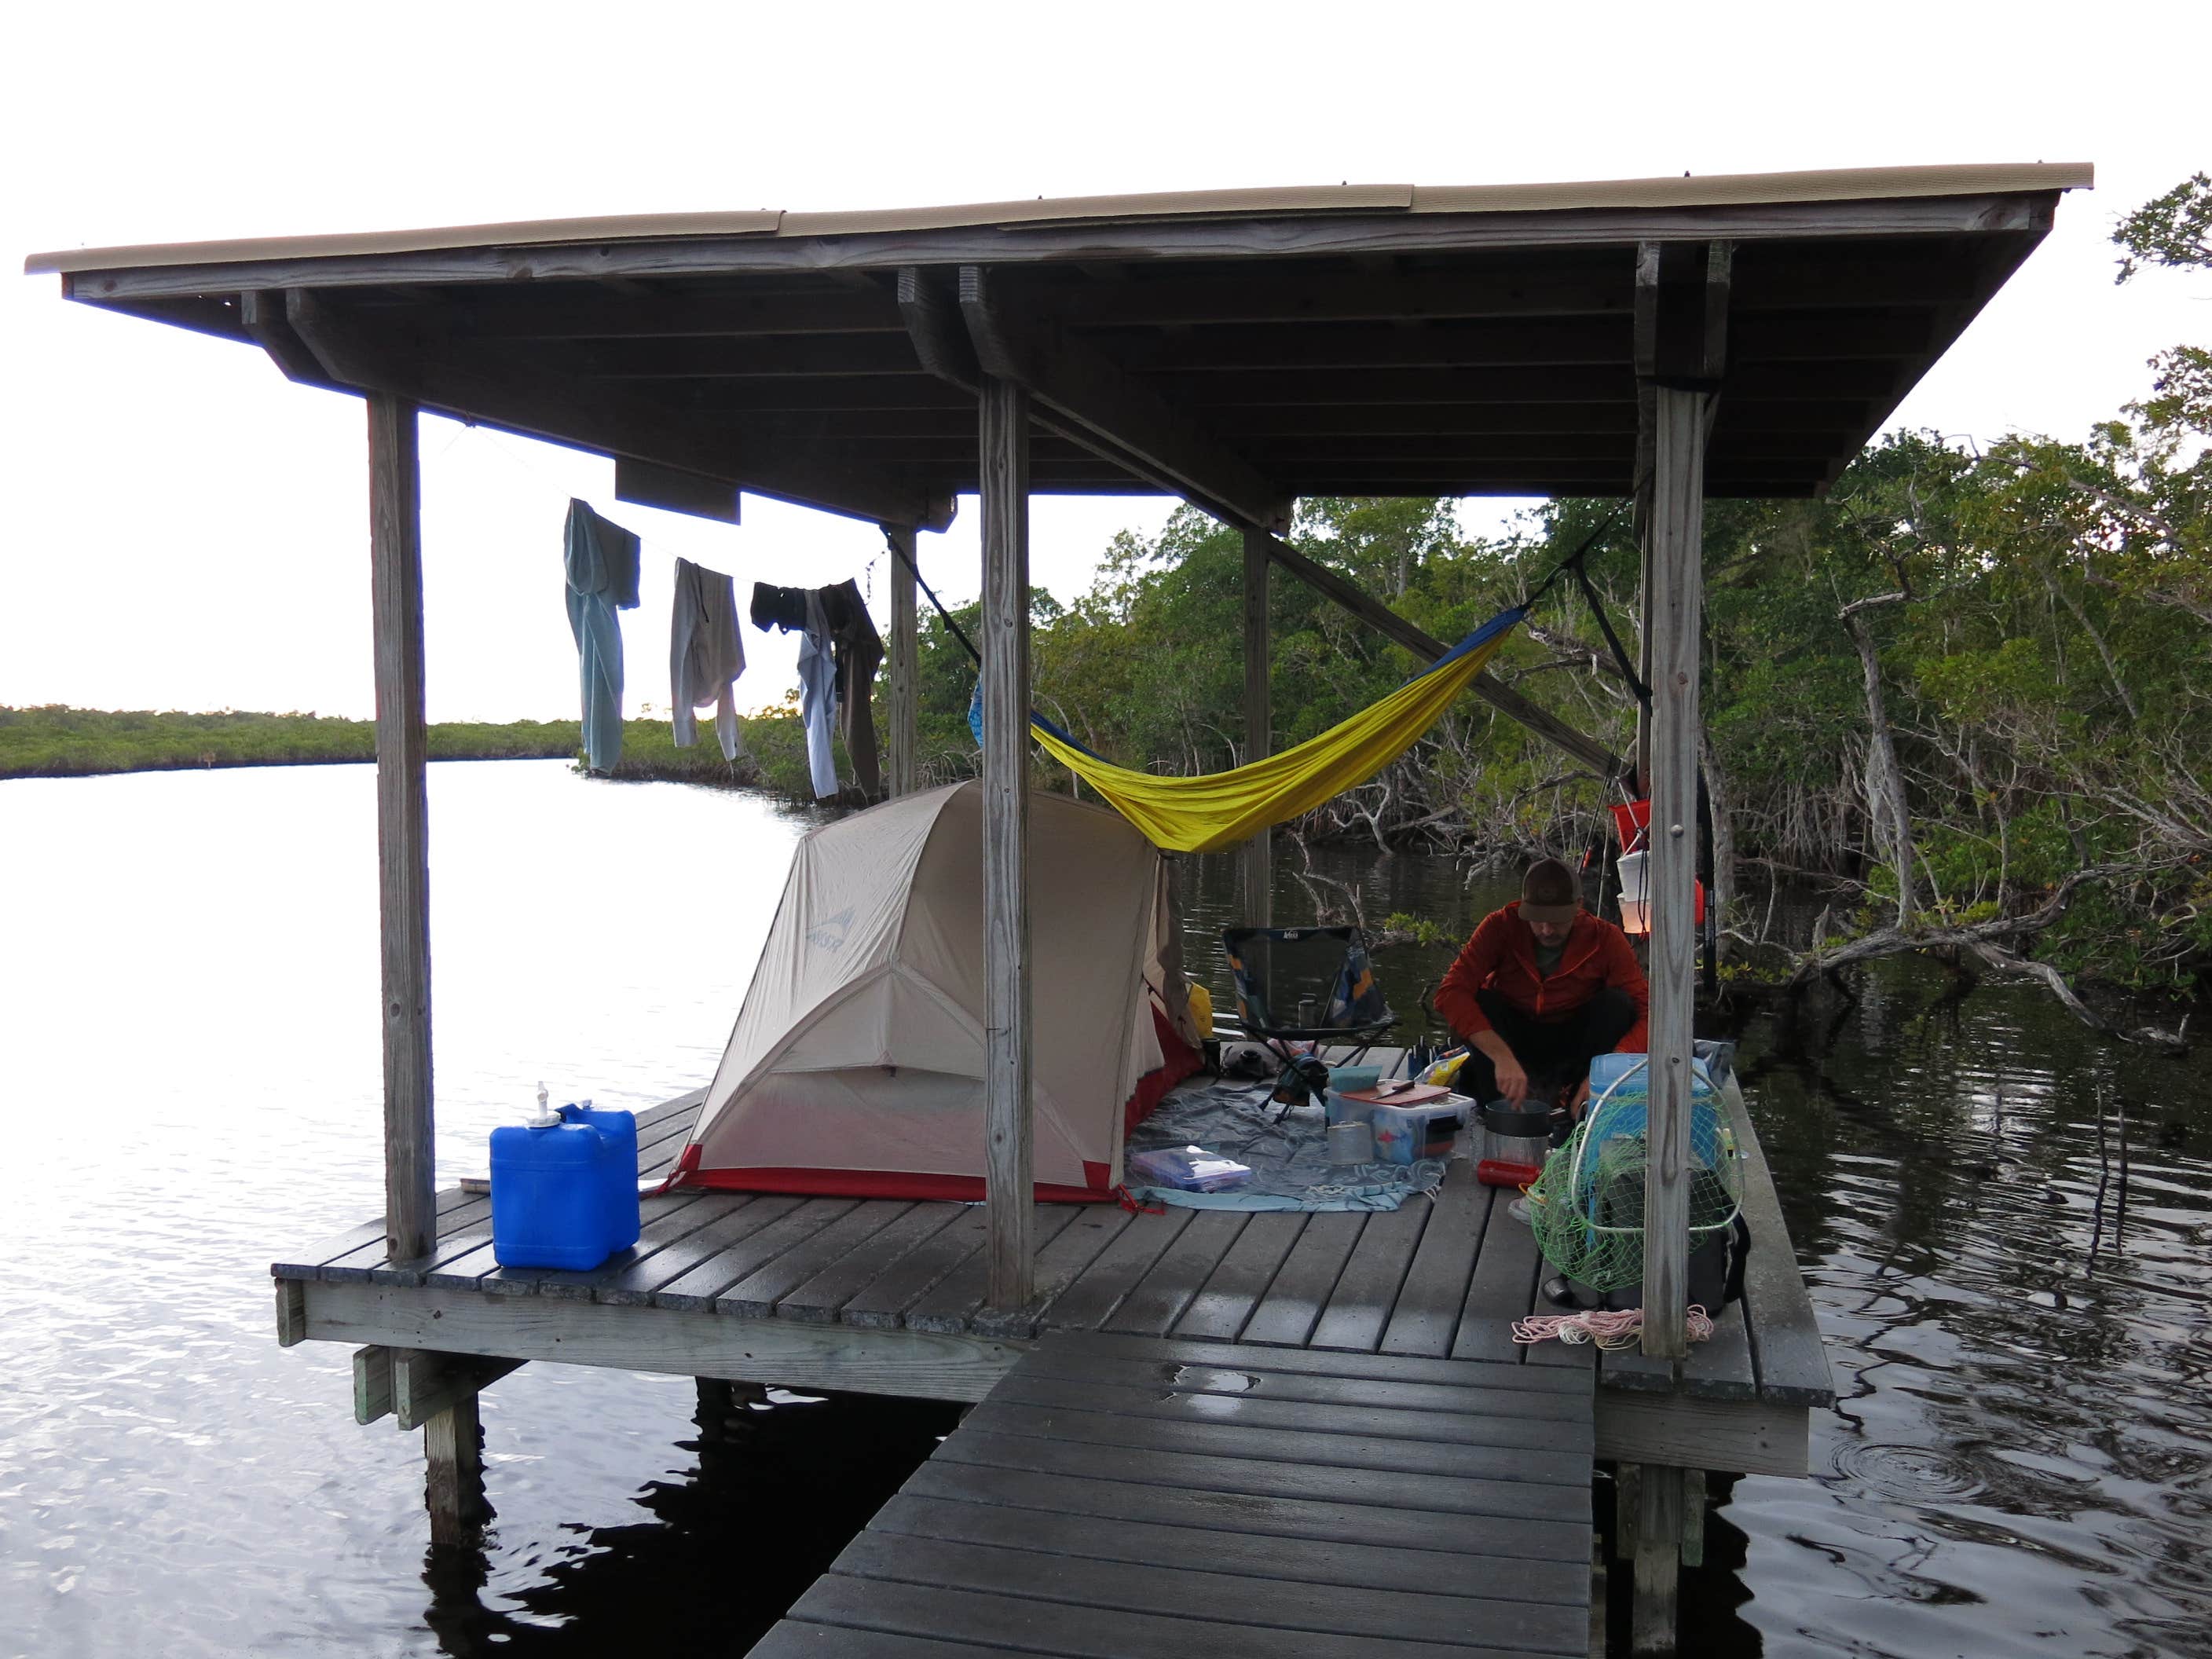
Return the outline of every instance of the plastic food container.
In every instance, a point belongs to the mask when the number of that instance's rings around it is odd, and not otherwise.
[[[635,1118],[629,1111],[595,1111],[586,1104],[563,1106],[551,1123],[499,1127],[489,1137],[494,1259],[501,1266],[589,1270],[636,1243],[640,1231]]]
[[[1408,1165],[1425,1158],[1448,1158],[1473,1103],[1461,1097],[1450,1096],[1443,1100],[1404,1106],[1375,1103],[1369,1114],[1376,1161]]]

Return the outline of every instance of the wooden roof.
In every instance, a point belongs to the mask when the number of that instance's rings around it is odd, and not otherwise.
[[[1721,392],[1706,468],[1713,495],[1806,495],[1826,487],[2049,228],[2058,193],[2091,183],[2087,167],[2042,165],[1673,179],[1596,185],[1449,187],[1376,185],[1076,199],[862,213],[667,216],[33,255],[27,269],[60,274],[70,298],[261,345],[295,380],[393,392],[458,416],[617,456],[646,498],[711,505],[739,488],[885,522],[940,524],[953,495],[978,486],[974,384],[987,373],[1029,384],[1036,420],[1030,487],[1052,493],[1176,492],[1237,523],[1278,523],[1291,498],[1317,495],[1624,494],[1636,483],[1644,387],[1684,376]],[[1699,362],[1670,362],[1658,295],[1688,295],[1711,314]]]

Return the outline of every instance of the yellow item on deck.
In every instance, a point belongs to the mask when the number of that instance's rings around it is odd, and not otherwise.
[[[1206,853],[1234,846],[1268,826],[1298,817],[1370,778],[1411,747],[1446,710],[1502,646],[1524,612],[1517,607],[1495,618],[1426,671],[1360,713],[1292,749],[1225,772],[1188,777],[1157,775],[1115,766],[1086,751],[1032,715],[1032,733],[1052,756],[1068,767],[1163,850]]]
[[[1213,1013],[1212,1002],[1209,988],[1194,981],[1186,983],[1187,1003],[1193,1024],[1201,1040],[1210,1039],[1213,1035]]]

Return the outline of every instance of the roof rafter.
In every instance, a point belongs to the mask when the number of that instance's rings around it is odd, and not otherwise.
[[[652,463],[720,484],[874,522],[939,527],[950,518],[950,503],[866,476],[850,476],[822,467],[814,458],[782,453],[768,443],[733,441],[659,403],[617,389],[591,386],[447,339],[428,349],[405,327],[352,315],[305,289],[287,295],[285,321],[329,378],[346,387],[387,392],[468,420],[606,454]]]
[[[960,308],[978,364],[986,373],[1023,385],[1066,433],[1234,526],[1279,532],[1288,527],[1291,502],[1286,492],[1181,410],[1129,374],[1097,348],[1079,338],[1039,327],[1005,298],[1001,283],[983,267],[970,265],[960,271]]]

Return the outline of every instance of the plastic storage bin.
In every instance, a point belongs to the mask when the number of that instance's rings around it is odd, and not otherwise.
[[[500,1266],[589,1270],[636,1243],[640,1231],[635,1119],[631,1112],[593,1110],[586,1104],[563,1106],[552,1123],[497,1127],[489,1137],[494,1255]]]

